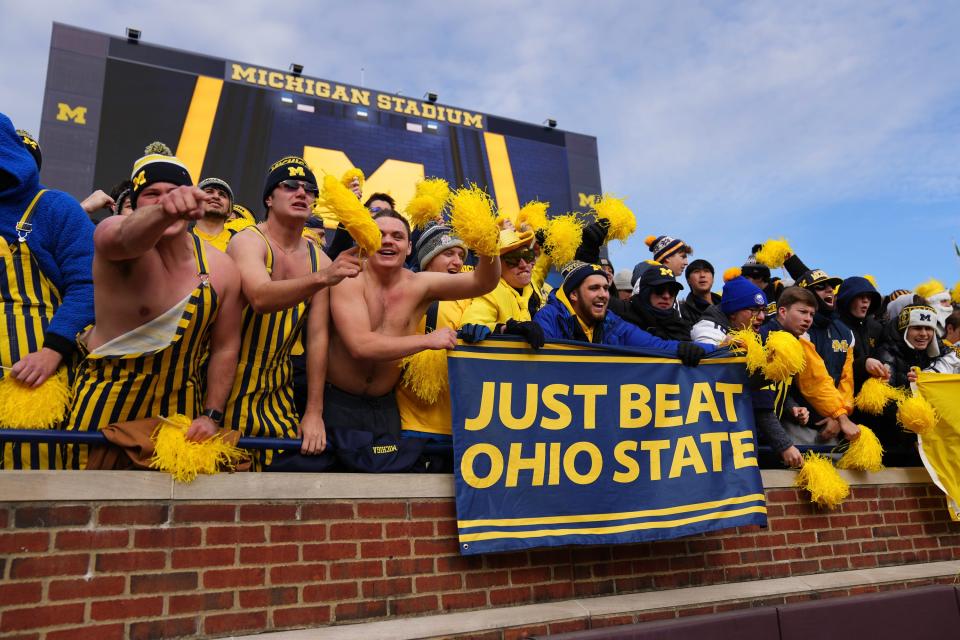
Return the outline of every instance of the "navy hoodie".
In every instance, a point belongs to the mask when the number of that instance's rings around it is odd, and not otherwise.
[[[62,301],[44,335],[44,346],[56,350],[68,358],[76,349],[75,336],[94,320],[92,268],[94,226],[75,198],[61,191],[50,190],[41,197],[31,218],[32,230],[27,239],[27,244],[41,271],[59,291]],[[13,247],[18,241],[16,226],[32,199],[43,186],[39,183],[39,172],[33,158],[24,146],[9,118],[0,112],[0,234]]]

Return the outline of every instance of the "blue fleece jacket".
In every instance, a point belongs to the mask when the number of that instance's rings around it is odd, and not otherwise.
[[[61,191],[50,190],[41,197],[31,218],[32,230],[27,239],[27,244],[41,271],[59,291],[62,301],[44,335],[44,345],[68,356],[75,350],[75,336],[94,319],[92,269],[94,226],[75,198]],[[36,163],[21,141],[8,117],[0,112],[0,234],[12,246],[18,242],[16,226],[34,196],[42,188]]]

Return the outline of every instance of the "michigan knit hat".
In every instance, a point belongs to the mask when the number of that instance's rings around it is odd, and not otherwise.
[[[439,254],[448,249],[455,247],[465,248],[463,241],[455,236],[449,226],[433,222],[428,224],[417,241],[415,248],[417,264],[419,264],[420,270],[425,270],[430,261]]]
[[[687,254],[692,254],[694,249],[679,239],[663,235],[665,236],[649,236],[644,240],[650,250],[654,254],[653,259],[659,262],[678,252],[683,252]]]
[[[234,194],[229,184],[225,181],[219,178],[213,177],[209,177],[200,181],[197,186],[202,190],[208,187],[215,187],[225,192],[230,200],[230,207],[233,208]]]
[[[42,152],[39,144],[36,138],[28,132],[22,129],[17,129],[16,133],[21,139],[24,145],[35,161],[38,169],[42,168]]]
[[[587,263],[579,261],[573,261],[565,266],[562,271],[564,278],[562,285],[562,290],[567,295],[578,287],[588,277],[595,275],[603,276],[609,280],[609,276],[599,264]]]
[[[131,203],[133,209],[137,208],[137,200],[140,193],[149,185],[159,182],[169,183],[179,186],[189,186],[193,184],[192,180],[186,167],[178,158],[174,157],[169,148],[161,142],[154,142],[147,146],[144,151],[145,155],[134,163],[130,178],[132,182]]]
[[[300,180],[317,186],[316,178],[304,160],[297,156],[287,156],[270,165],[262,194],[262,201],[265,207],[267,198],[281,181],[291,179]]]
[[[738,311],[755,307],[766,307],[767,301],[764,292],[744,277],[740,276],[727,281],[723,287],[720,307],[724,314],[729,316]]]

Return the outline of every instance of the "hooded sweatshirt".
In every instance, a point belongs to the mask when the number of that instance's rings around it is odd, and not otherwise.
[[[41,271],[59,291],[62,301],[44,335],[44,346],[55,350],[67,357],[75,352],[75,335],[94,320],[92,270],[94,226],[75,198],[61,191],[50,190],[39,199],[30,221],[32,226],[26,242]],[[16,226],[32,199],[43,187],[39,181],[39,173],[34,159],[23,145],[9,118],[0,112],[0,234],[13,247],[19,242]]]
[[[865,368],[866,361],[880,344],[884,328],[874,316],[876,309],[880,306],[881,296],[867,279],[860,277],[850,277],[843,281],[838,292],[836,305],[840,321],[852,331],[855,339],[853,348],[854,352],[853,370],[854,376],[854,393],[856,394],[869,376]],[[849,306],[858,295],[870,295],[872,299],[871,304],[864,318],[856,318],[850,313]]]

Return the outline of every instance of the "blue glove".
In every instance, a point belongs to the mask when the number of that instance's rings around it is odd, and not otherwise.
[[[459,329],[458,337],[464,341],[472,344],[486,339],[491,333],[491,329],[484,325],[480,324],[466,324]]]

